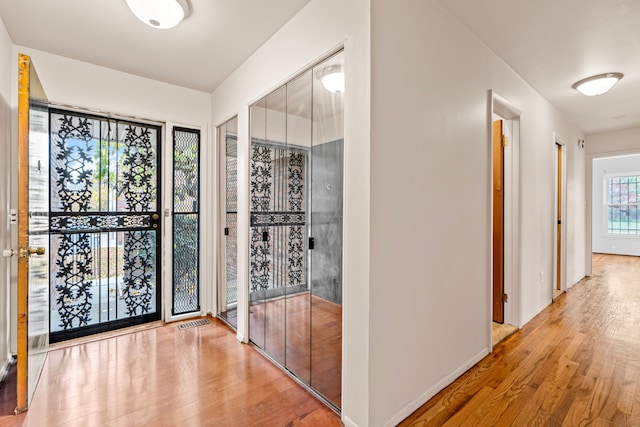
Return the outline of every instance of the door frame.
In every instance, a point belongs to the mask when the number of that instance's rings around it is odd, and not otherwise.
[[[503,186],[504,206],[504,292],[509,295],[509,299],[504,305],[504,322],[521,327],[521,263],[520,250],[521,246],[520,209],[520,117],[523,112],[493,90],[488,90],[487,135],[487,147],[489,159],[488,178],[488,219],[489,223],[488,232],[488,252],[489,256],[488,265],[488,284],[489,288],[487,305],[489,310],[487,325],[489,348],[492,348],[491,328],[492,324],[493,290],[493,275],[492,271],[493,259],[492,245],[493,227],[492,211],[493,207],[493,164],[492,151],[493,145],[492,124],[494,120],[503,119],[503,134],[505,125],[511,129],[510,141],[504,151],[504,181]]]
[[[554,131],[553,140],[553,145],[554,177],[553,182],[554,188],[552,194],[554,194],[554,205],[552,222],[553,226],[553,269],[552,292],[551,296],[553,300],[553,291],[557,289],[558,267],[558,228],[557,226],[558,212],[560,208],[561,233],[560,240],[560,291],[566,291],[566,249],[567,233],[566,228],[567,185],[566,173],[567,157],[567,140]],[[561,166],[558,161],[558,145],[562,150]],[[558,206],[558,191],[559,187],[561,192],[560,199],[560,206]],[[561,189],[557,179],[561,179]],[[559,165],[561,169],[560,174],[558,170]]]
[[[586,167],[585,198],[586,199],[585,242],[585,276],[589,277],[592,275],[593,235],[593,174],[593,160],[599,158],[613,157],[629,155],[636,155],[640,154],[640,148],[632,148],[624,150],[610,151],[587,154],[585,155]]]

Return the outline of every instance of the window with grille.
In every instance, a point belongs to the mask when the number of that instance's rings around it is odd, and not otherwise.
[[[623,235],[640,235],[640,203],[639,199],[640,189],[640,175],[633,175],[629,176],[615,176],[606,178],[607,206],[607,232],[610,234]]]

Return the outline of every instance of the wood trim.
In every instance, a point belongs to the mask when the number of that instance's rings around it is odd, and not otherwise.
[[[504,174],[504,154],[502,124],[502,120],[495,120],[493,124],[492,151],[493,155],[493,178],[492,182],[493,200],[492,216],[493,226],[493,240],[492,245],[493,259],[492,270],[493,284],[492,315],[493,321],[500,323],[504,323],[504,304],[503,300],[504,288]]]
[[[19,54],[18,63],[19,67],[18,74],[18,252],[27,248],[29,243],[28,231],[29,187],[29,110],[31,61],[29,55]],[[26,411],[28,407],[28,257],[18,256],[17,287],[17,401],[16,413]]]
[[[557,179],[557,256],[556,263],[557,261],[556,289],[561,291],[562,263],[561,265],[562,251],[562,204],[563,194],[562,190],[563,184],[563,152],[562,145],[557,144],[557,168],[558,172]]]

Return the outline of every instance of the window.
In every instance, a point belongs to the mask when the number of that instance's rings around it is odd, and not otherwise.
[[[640,235],[640,201],[639,197],[640,193],[640,175],[633,175],[631,176],[618,176],[606,178],[607,190],[607,208],[608,212],[607,219],[607,232],[610,234],[635,235]]]

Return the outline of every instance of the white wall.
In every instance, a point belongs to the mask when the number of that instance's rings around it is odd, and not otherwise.
[[[607,200],[605,179],[610,176],[621,175],[640,175],[640,154],[615,157],[599,158],[593,160],[592,181],[592,248],[593,252],[602,253],[640,256],[640,235],[616,235],[607,233]]]
[[[0,18],[0,172],[0,222],[0,250],[11,247],[11,236],[8,216],[10,201],[10,183],[9,174],[11,158],[11,109],[10,105],[12,85],[12,64],[14,64],[12,44],[2,20]],[[0,378],[3,373],[9,359],[10,347],[9,335],[10,337],[11,297],[9,275],[9,261],[4,258],[0,258]]]
[[[213,124],[217,126],[234,116],[238,116],[239,189],[248,189],[248,106],[296,74],[343,44],[345,48],[346,78],[345,101],[345,174],[343,327],[343,420],[346,425],[368,426],[370,409],[369,394],[369,292],[369,76],[370,68],[369,25],[370,19],[369,0],[313,0],[268,41],[222,84],[212,94],[212,110]],[[248,298],[248,193],[239,192],[238,245],[238,274],[239,300]],[[247,340],[246,312],[239,314],[238,335],[240,340]],[[219,236],[213,233],[214,241]]]
[[[370,425],[394,425],[483,356],[490,350],[490,153],[487,103],[488,89],[493,89],[523,112],[520,120],[521,286],[521,323],[525,323],[552,301],[554,231],[555,131],[568,141],[576,141],[582,133],[471,34],[431,0],[408,0],[401,2],[372,0],[371,165],[370,354]],[[567,145],[568,222],[572,222],[567,241],[570,281],[584,275],[583,240],[575,234],[584,234],[584,153],[573,143]]]

